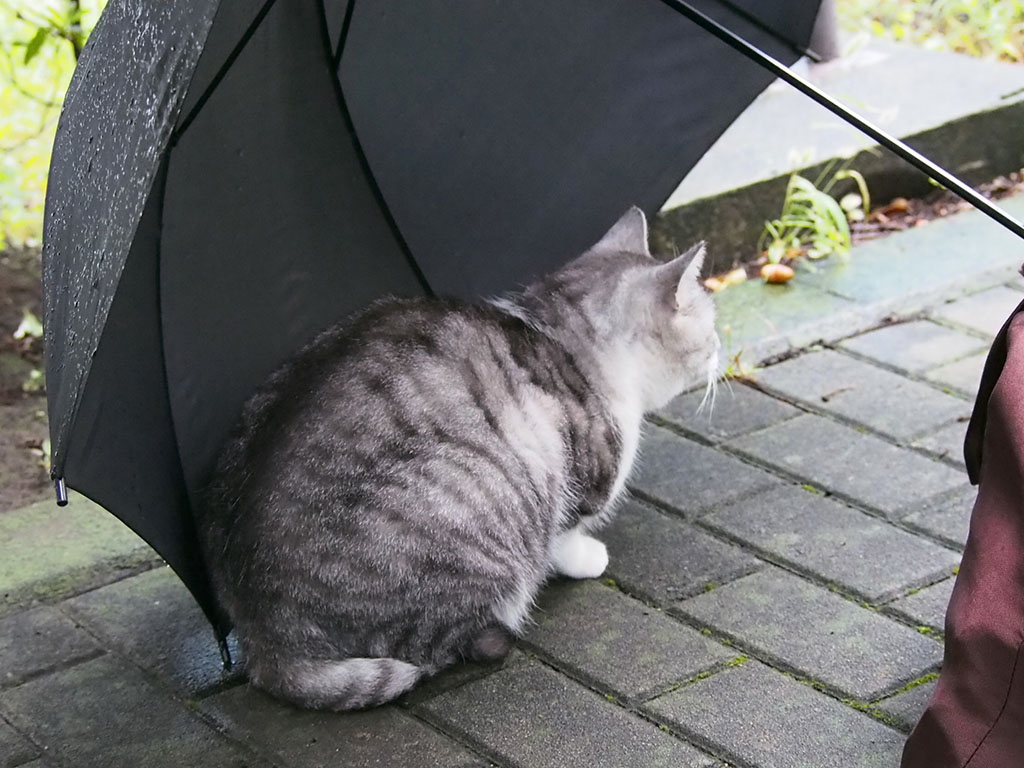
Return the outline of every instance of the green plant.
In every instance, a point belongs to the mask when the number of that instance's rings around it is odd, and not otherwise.
[[[847,255],[851,246],[849,221],[863,219],[869,207],[869,197],[866,182],[859,172],[844,168],[832,174],[820,190],[821,179],[831,169],[827,168],[815,183],[797,174],[791,176],[787,186],[780,217],[766,222],[758,243],[759,250],[765,253],[770,263],[779,263],[784,258],[794,259],[803,256],[812,259],[821,259],[834,254]],[[845,179],[852,179],[860,191],[845,195],[838,201],[830,194],[835,185]]]
[[[752,381],[756,380],[756,373],[762,369],[758,366],[747,363],[743,358],[743,347],[734,352],[732,346],[731,327],[726,325],[723,330],[726,340],[726,366],[722,375],[725,380],[735,379]]]
[[[79,54],[106,0],[0,0],[0,249],[9,242],[19,245],[36,245],[41,238],[42,215],[52,142],[64,95]]]
[[[837,0],[837,10],[842,25],[849,30],[865,32],[895,40],[905,40],[931,49],[950,50],[979,57],[996,58],[1017,62],[1024,61],[1024,0]]]

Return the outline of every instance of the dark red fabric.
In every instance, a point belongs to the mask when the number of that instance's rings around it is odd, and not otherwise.
[[[1019,307],[995,340],[985,370],[964,450],[973,481],[979,482],[979,494],[973,511],[967,544],[946,616],[946,641],[943,668],[934,696],[905,746],[901,768],[1024,768],[1024,315]]]

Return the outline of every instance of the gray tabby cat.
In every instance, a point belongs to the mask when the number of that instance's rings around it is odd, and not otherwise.
[[[435,299],[379,301],[346,323],[326,331],[270,377],[245,406],[239,424],[221,455],[200,521],[205,556],[220,600],[232,619],[247,657],[247,673],[254,684],[301,706],[342,710],[377,705],[397,697],[421,679],[463,658],[499,659],[524,628],[538,588],[554,573],[576,578],[597,577],[608,565],[606,546],[588,534],[607,522],[622,492],[637,452],[642,416],[696,382],[713,382],[719,354],[711,301],[698,282],[703,245],[663,265],[649,256],[645,216],[634,207],[591,250],[523,292],[481,306]]]

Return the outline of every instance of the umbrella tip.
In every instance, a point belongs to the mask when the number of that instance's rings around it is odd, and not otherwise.
[[[68,496],[64,478],[59,477],[54,480],[54,483],[58,506],[63,507],[68,505]]]
[[[233,666],[233,660],[231,654],[230,648],[228,644],[226,636],[218,636],[218,643],[223,667],[225,671],[230,671]]]

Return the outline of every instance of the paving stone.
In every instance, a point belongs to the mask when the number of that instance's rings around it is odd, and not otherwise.
[[[792,575],[773,569],[768,569],[678,604],[676,610],[727,635],[760,655],[767,656],[844,694],[862,701],[871,701],[926,673],[942,660],[942,645],[905,626]]]
[[[200,707],[214,718],[228,734],[250,745],[257,745],[263,753],[272,754],[291,768],[342,766],[346,768],[369,768],[373,766],[414,766],[426,768],[465,768],[487,766],[487,762],[473,755],[463,747],[393,706],[358,712],[339,713],[302,710],[274,699],[249,686],[239,686],[202,701]]]
[[[20,683],[25,678],[58,665],[69,663],[97,654],[101,651],[91,637],[77,625],[54,608],[45,606],[15,614],[0,621],[0,686]]]
[[[898,448],[876,437],[818,416],[807,414],[784,423],[731,441],[728,446],[828,490],[842,494],[887,514],[897,514],[962,484],[965,476],[957,470],[908,450]]]
[[[0,766],[9,767],[21,766],[36,758],[40,752],[29,742],[4,721],[0,719]]]
[[[535,661],[506,669],[430,700],[419,708],[429,719],[439,722],[446,731],[480,744],[498,764],[530,768],[588,768],[603,766],[656,768],[699,767],[717,765],[716,761],[570,679]]]
[[[725,670],[650,702],[646,707],[656,718],[715,752],[724,754],[730,762],[761,768],[890,768],[899,764],[904,737],[876,720],[754,661],[749,661],[743,665]]]
[[[877,703],[875,707],[896,721],[896,725],[904,730],[909,732],[920,718],[927,706],[937,686],[937,681],[932,681],[919,685]]]
[[[608,691],[628,702],[641,700],[735,657],[736,653],[619,591],[592,581],[556,583],[545,590],[533,615],[536,624],[526,638],[529,643],[589,685]]]
[[[111,656],[105,656],[28,682],[5,692],[0,703],[6,717],[62,764],[77,766],[102,766],[106,768],[178,768],[182,766],[214,765],[229,768],[253,768],[266,765],[263,761],[252,758],[227,741],[182,705],[173,701],[147,681],[139,671]]]
[[[970,414],[970,404],[920,383],[889,371],[831,350],[823,350],[802,355],[766,369],[759,374],[759,382],[768,389],[808,405],[862,424],[898,440],[904,440]]]
[[[847,339],[839,343],[839,347],[903,370],[917,372],[952,362],[967,355],[987,349],[987,343],[979,338],[926,321],[918,320],[889,326]]]
[[[659,412],[658,416],[710,441],[716,442],[770,426],[800,415],[801,411],[791,405],[763,393],[752,387],[736,383],[731,385],[720,384],[713,408],[709,404],[704,411],[698,414],[697,410],[704,396],[703,390],[685,394],[675,399]]]
[[[1024,298],[1021,292],[1005,286],[997,286],[971,296],[938,306],[931,313],[933,317],[940,318],[991,336],[996,335],[1009,315]]]
[[[964,457],[964,441],[968,422],[964,420],[950,424],[933,433],[919,438],[913,441],[912,445],[923,449],[936,456],[954,463],[961,468],[965,468]]]
[[[657,426],[648,426],[641,448],[639,467],[630,485],[640,493],[659,502],[684,512],[698,513],[720,503],[724,503],[767,487],[778,482],[770,474],[702,445],[675,435],[668,430]]]
[[[947,295],[956,291],[969,278],[987,271],[1008,268],[1021,260],[1007,232],[995,234],[996,241],[989,236],[990,226],[984,216],[968,214],[930,221],[927,226],[896,233],[858,246],[855,257],[798,277],[814,286],[868,304],[882,304],[899,307],[933,292]],[[971,253],[971,265],[965,269],[963,254]],[[977,244],[982,240],[987,244],[982,249]]]
[[[969,485],[965,485],[953,493],[922,504],[918,510],[906,516],[902,521],[911,527],[928,533],[960,549],[964,548],[969,532],[970,518],[977,495],[977,489]]]
[[[404,707],[412,707],[435,696],[480,678],[521,661],[522,654],[514,650],[502,659],[496,661],[482,662],[463,660],[445,669],[437,675],[423,681],[398,699],[396,703]]]
[[[988,351],[969,356],[955,362],[935,368],[925,374],[928,379],[942,385],[976,397]]]
[[[871,602],[879,602],[917,584],[928,583],[949,572],[960,561],[957,554],[828,498],[795,486],[783,486],[705,516],[703,522],[797,569],[806,571],[828,582],[837,584]]]
[[[16,606],[36,599],[53,598],[104,583],[158,559],[155,554],[139,537],[106,511],[79,495],[72,493],[69,505],[61,509],[49,500],[0,515],[0,613],[10,612]]]
[[[761,567],[761,562],[741,549],[722,542],[689,524],[631,500],[620,509],[613,523],[598,537],[608,545],[610,558],[609,574],[627,591],[656,602],[667,603],[701,592],[710,584],[721,584],[749,573]]]
[[[717,325],[722,331],[723,351],[730,355],[741,353],[744,348],[750,349],[766,339],[798,333],[812,323],[819,325],[827,318],[857,308],[854,302],[812,286],[801,277],[785,285],[771,285],[758,281],[748,281],[712,295],[716,306]]]
[[[209,624],[191,596],[171,569],[165,566],[82,595],[67,602],[68,609],[96,633],[144,668],[190,693],[197,693],[233,675],[224,672],[218,647]],[[236,665],[234,675],[240,674],[240,666]]]
[[[889,604],[888,609],[906,618],[919,626],[927,627],[938,632],[943,632],[946,612],[956,578],[950,578],[936,584],[923,589]]]

